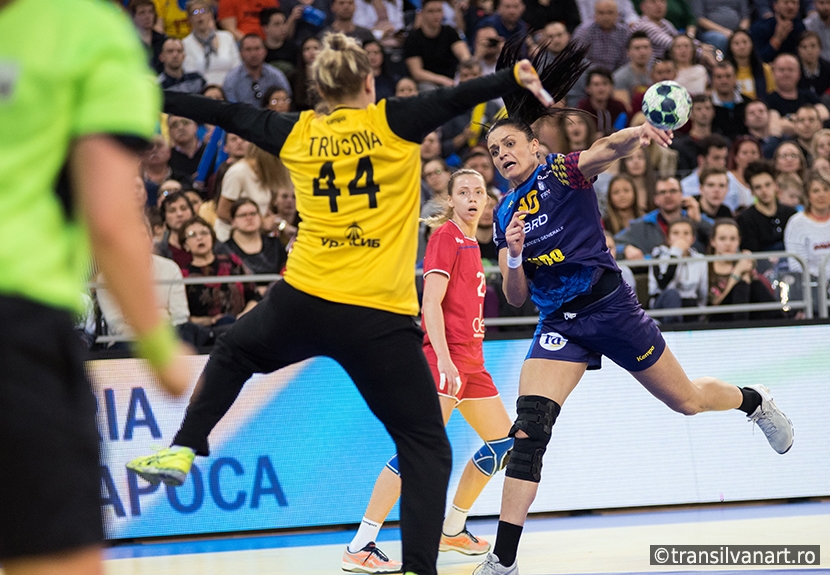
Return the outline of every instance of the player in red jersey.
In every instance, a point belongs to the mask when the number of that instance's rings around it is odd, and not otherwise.
[[[488,202],[484,178],[474,170],[462,169],[452,175],[448,184],[449,196],[447,212],[426,223],[439,226],[431,236],[424,260],[423,326],[425,331],[424,352],[434,377],[445,424],[456,407],[485,443],[468,463],[460,480],[453,503],[446,515],[439,550],[456,551],[468,555],[480,555],[489,552],[490,544],[472,535],[466,528],[466,514],[491,477],[505,466],[513,440],[507,436],[512,423],[490,375],[485,369],[482,346],[484,327],[482,315],[486,284],[475,231]],[[344,552],[342,566],[345,571],[360,573],[393,573],[401,570],[401,563],[391,560],[377,548],[375,542],[381,526],[400,495],[400,479],[395,455],[381,472],[357,534]]]

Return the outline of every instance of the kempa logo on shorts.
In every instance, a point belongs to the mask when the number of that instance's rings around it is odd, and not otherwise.
[[[549,332],[540,335],[539,342],[540,346],[546,350],[551,351],[557,351],[563,348],[567,343],[569,341],[560,334],[556,332]]]
[[[647,351],[645,354],[636,357],[637,362],[641,362],[646,359],[652,355],[655,349],[656,348],[652,345]]]

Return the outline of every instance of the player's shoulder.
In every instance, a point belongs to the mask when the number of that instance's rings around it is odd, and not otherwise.
[[[463,241],[464,235],[457,224],[451,220],[449,220],[435,229],[431,235],[431,238],[442,239],[446,241],[452,241],[456,239]]]

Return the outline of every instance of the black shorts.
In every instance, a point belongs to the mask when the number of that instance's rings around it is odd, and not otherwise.
[[[99,436],[95,421],[96,403],[84,371],[83,350],[68,313],[23,299],[0,296],[0,560],[18,557],[49,554],[94,545],[103,539],[100,497]]]

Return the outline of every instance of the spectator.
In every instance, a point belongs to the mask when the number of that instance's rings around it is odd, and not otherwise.
[[[219,241],[227,241],[230,235],[232,222],[231,209],[234,202],[242,198],[249,198],[259,206],[261,216],[265,216],[272,202],[273,195],[279,187],[290,186],[290,181],[286,170],[278,158],[253,145],[249,145],[245,158],[229,167],[223,178],[221,191],[216,208],[217,219],[213,228]]]
[[[302,111],[314,108],[319,101],[319,96],[310,81],[311,67],[322,47],[321,41],[314,37],[309,37],[303,41],[300,47],[300,52],[293,81],[294,92],[293,97],[295,111]]]
[[[296,208],[296,201],[293,186],[289,185],[282,185],[277,188],[271,208],[273,214],[270,223],[266,222],[265,229],[270,229],[273,234],[281,241],[284,246],[289,246],[296,235],[300,221],[300,216]]]
[[[495,12],[493,0],[471,0],[465,3],[455,2],[454,5],[467,6],[463,14],[463,26],[464,32],[469,39],[472,33],[482,28],[481,21]],[[461,27],[457,27],[457,30],[461,31]]]
[[[728,207],[723,204],[728,188],[728,177],[726,169],[718,167],[709,167],[700,171],[700,193],[692,197],[699,202],[701,212],[713,220],[720,218],[729,218],[733,217],[733,213]]]
[[[446,163],[441,159],[435,159],[424,164],[422,171],[423,177],[432,193],[430,201],[422,207],[421,216],[423,219],[442,212],[446,206],[447,188],[451,172]]]
[[[185,286],[191,315],[189,321],[205,327],[220,327],[234,323],[237,319],[252,309],[261,298],[254,284],[249,282],[194,284]],[[179,233],[179,241],[192,257],[191,261],[182,271],[184,277],[201,277],[247,275],[249,272],[239,258],[234,254],[215,251],[216,238],[211,227],[198,216],[184,223]]]
[[[573,35],[573,39],[588,48],[587,57],[593,64],[599,67],[614,71],[625,65],[628,59],[626,53],[630,32],[627,26],[619,22],[619,13],[616,0],[600,0],[594,6],[595,10],[593,22],[579,26]],[[615,78],[615,88],[617,83]]]
[[[538,50],[545,46],[547,51],[547,56],[555,59],[567,47],[571,40],[571,34],[563,23],[559,22],[548,22],[543,29],[533,35],[530,40],[531,46],[531,50]],[[575,107],[585,96],[586,73],[583,73],[568,92],[566,96],[565,101],[568,106]]]
[[[166,90],[189,93],[199,93],[207,83],[204,77],[195,72],[186,72],[183,66],[185,58],[185,54],[182,40],[174,38],[169,38],[164,41],[162,51],[159,57],[163,70],[156,81]]]
[[[341,32],[347,36],[355,38],[361,45],[376,39],[371,30],[357,25],[353,21],[356,6],[354,0],[332,0],[330,6],[330,10],[333,16],[333,20],[331,24],[320,33],[319,38],[328,32]]]
[[[281,0],[280,5],[287,15],[287,38],[299,47],[310,37],[317,37],[324,28],[331,23],[333,18],[330,12],[330,0]]]
[[[711,45],[725,53],[728,48],[728,41],[735,30],[747,30],[750,26],[750,14],[751,10],[748,0],[691,0],[691,7],[697,19],[697,36],[701,41]]]
[[[411,77],[417,82],[419,91],[454,85],[453,79],[459,62],[467,60],[471,57],[467,45],[453,28],[440,24],[443,17],[443,0],[425,0],[421,12],[421,28],[411,31],[404,44],[404,57]],[[521,0],[507,0],[513,2]]]
[[[689,121],[690,128],[687,133],[676,133],[670,148],[678,151],[678,172],[684,176],[692,172],[697,166],[697,151],[701,141],[712,134],[712,127],[715,114],[713,105],[709,95],[699,94],[692,97],[692,104]]]
[[[654,60],[651,67],[650,74],[651,83],[653,84],[664,81],[673,81],[676,77],[676,68],[673,60],[667,58]],[[644,93],[642,94],[635,94],[632,98],[632,104],[631,104],[633,116],[630,125],[635,126],[640,125],[646,121],[644,114],[642,112],[642,108]]]
[[[830,62],[830,0],[814,0],[815,12],[807,16],[804,20],[805,29],[815,32],[819,35],[821,42],[821,57]]]
[[[207,221],[212,227],[215,223],[216,219],[216,207],[221,193],[222,183],[225,174],[232,164],[240,160],[246,156],[249,146],[249,142],[234,134],[228,133],[225,138],[224,151],[227,155],[227,159],[222,163],[208,182],[208,200],[203,203],[198,215]]]
[[[738,90],[735,70],[733,64],[728,61],[722,61],[717,64],[713,70],[712,81],[712,99],[715,113],[714,117],[713,130],[731,140],[738,136],[746,133],[746,127],[744,123],[746,99]]]
[[[499,105],[491,101],[476,105],[472,110],[468,110],[449,121],[442,126],[442,156],[446,158],[454,154],[462,156],[470,149],[483,142],[484,127],[493,124],[496,120],[501,109]],[[458,74],[459,84],[482,76],[481,71],[477,61],[472,58],[459,64]]]
[[[172,147],[169,163],[175,178],[185,181],[192,181],[195,175],[204,152],[204,145],[197,135],[198,125],[194,121],[187,118],[169,115],[167,121]]]
[[[696,17],[687,0],[667,0],[667,8],[665,18],[681,33],[693,38],[697,35]]]
[[[499,54],[504,44],[504,38],[500,37],[496,29],[492,26],[482,26],[477,29],[475,33],[475,41],[473,58],[477,60],[481,67],[483,75],[494,73]]]
[[[800,36],[797,47],[798,55],[801,66],[800,73],[801,77],[798,87],[812,92],[820,98],[830,87],[830,62],[821,57],[821,41],[818,33],[807,31]]]
[[[439,127],[439,129],[428,134],[421,143],[420,152],[421,160],[423,164],[434,159],[441,159],[441,145],[442,133]]]
[[[807,104],[799,108],[795,115],[794,121],[795,133],[795,142],[801,150],[804,157],[806,166],[812,165],[813,156],[812,151],[813,138],[818,131],[822,129],[822,124],[817,111],[813,105]]]
[[[749,164],[762,158],[761,148],[757,140],[753,136],[745,135],[737,137],[733,142],[728,156],[727,165],[730,174],[742,189],[742,197],[752,197],[750,186],[744,176],[744,171]]]
[[[729,142],[722,136],[715,134],[700,141],[697,160],[698,169],[681,181],[684,196],[694,196],[700,188],[699,174],[704,168],[711,167],[726,168],[729,146]],[[742,190],[737,181],[728,173],[729,188],[724,203],[731,210],[736,210],[741,206],[751,205],[751,197],[742,194]],[[701,247],[700,252],[706,248]]]
[[[209,84],[221,85],[230,70],[240,64],[240,55],[234,36],[229,32],[216,29],[212,8],[209,0],[190,0],[187,4],[188,16],[191,26],[191,33],[182,41],[185,53],[184,68],[186,72],[195,72],[203,76]]]
[[[772,5],[774,14],[774,18],[763,18],[755,21],[750,28],[750,33],[757,53],[764,62],[772,62],[779,54],[788,54],[795,55],[797,51],[797,40],[805,30],[804,24],[799,15],[799,0],[774,0]]]
[[[796,175],[803,180],[808,166],[804,155],[800,147],[796,142],[789,140],[785,140],[777,147],[773,156],[774,165],[779,174],[787,173]]]
[[[830,175],[813,170],[805,180],[805,211],[794,214],[787,222],[784,233],[784,244],[786,251],[799,255],[806,262],[807,270],[814,282],[818,276],[821,262],[830,252]],[[796,258],[789,258],[789,270],[795,272],[803,272],[802,264]],[[830,272],[830,261],[828,261],[825,272]],[[813,301],[817,303],[817,294],[814,289]],[[826,290],[828,286],[820,286],[820,289]]]
[[[498,196],[488,188],[488,200],[481,217],[482,221],[477,224],[476,237],[479,247],[483,265],[487,265],[498,266],[498,249],[494,240],[493,211],[499,200]]]
[[[256,203],[248,198],[242,198],[233,203],[231,210],[232,231],[231,236],[225,246],[242,261],[246,268],[254,274],[270,274],[281,273],[286,261],[287,257],[285,248],[278,238],[263,232],[263,218]],[[258,291],[264,295],[266,284],[260,284]]]
[[[775,89],[775,82],[771,67],[768,63],[762,61],[754,50],[753,39],[746,30],[737,30],[730,36],[726,58],[735,65],[736,76],[739,92],[751,99],[761,99]]]
[[[631,0],[617,0],[617,5],[619,13],[619,21],[630,28],[639,20],[639,15],[635,9]],[[579,11],[580,19],[583,27],[589,25],[594,19],[596,12],[596,2],[600,0],[577,0],[577,4]]]
[[[153,0],[130,0],[128,6],[128,10],[131,15],[136,28],[147,53],[150,66],[157,74],[163,72],[163,65],[159,59],[165,41],[168,37],[155,29],[158,21],[158,15]]]
[[[152,146],[142,154],[141,159],[140,169],[147,195],[147,205],[156,205],[160,184],[166,180],[172,178],[172,171],[169,165],[171,154],[170,148],[163,136],[157,135],[152,138]]]
[[[636,280],[632,271],[625,263],[619,261],[618,266],[620,270],[623,281],[630,287],[632,291],[636,293],[637,289]],[[612,256],[616,260],[617,249],[613,234],[612,234],[605,228],[604,233],[606,242],[606,246]]]
[[[744,122],[747,127],[747,132],[757,140],[761,146],[762,154],[764,158],[772,158],[774,152],[781,140],[780,133],[780,117],[777,112],[771,111],[763,101],[755,100],[747,103],[745,110],[745,115]],[[775,128],[773,129],[773,116],[775,120]]]
[[[644,31],[635,31],[629,37],[627,43],[627,53],[628,63],[614,71],[613,75],[614,89],[614,97],[623,102],[631,109],[633,97],[643,95],[652,82],[650,78],[649,65],[652,55],[652,46],[648,36]]]
[[[742,212],[737,219],[739,226],[741,238],[741,249],[753,252],[768,251],[779,251],[784,249],[784,230],[788,221],[796,212],[793,208],[780,205],[777,200],[778,187],[776,181],[777,172],[770,161],[759,161],[750,163],[745,170],[745,177],[756,200],[754,204]]]
[[[708,289],[708,269],[706,263],[702,261],[673,264],[662,263],[649,268],[649,285],[650,309],[670,309],[705,306]],[[654,259],[662,259],[686,257],[703,257],[693,246],[695,239],[695,231],[693,222],[686,218],[681,218],[669,223],[665,242],[655,247],[651,254]],[[662,316],[661,323],[675,323],[700,319],[690,315],[678,316]]]
[[[594,142],[598,138],[596,126],[592,118],[583,113],[571,112],[573,113],[557,114],[556,118],[560,142],[557,148],[558,153],[565,154],[576,151],[587,150]]]
[[[767,282],[763,280],[756,270],[756,259],[743,259],[736,261],[714,261],[709,263],[708,305],[712,306],[725,305],[735,305],[751,303],[770,303],[776,300]],[[719,219],[714,224],[710,246],[710,253],[717,255],[737,254],[741,241],[739,226],[733,219]],[[780,311],[773,310],[757,312],[740,312],[712,314],[707,318],[710,322],[733,321],[745,321],[749,319],[767,319],[784,317]]]
[[[267,52],[265,62],[279,69],[288,77],[293,76],[298,56],[298,48],[291,38],[287,15],[278,8],[265,8],[260,15],[260,22],[265,36],[264,41]]]
[[[270,8],[279,8],[279,0],[218,0],[218,19],[222,28],[232,34],[237,41],[241,42],[246,35],[254,34],[263,39],[265,37],[260,20],[260,15],[263,9]]]
[[[479,26],[493,26],[501,37],[508,40],[515,36],[522,37],[528,33],[528,24],[521,18],[525,12],[525,3],[521,0],[497,0],[495,13],[481,20]],[[566,8],[568,4],[573,5],[573,0],[566,0],[564,7],[558,2],[548,2],[546,8],[540,3],[534,2],[533,14],[528,14],[528,21],[533,22],[535,26],[543,25],[554,20],[572,19],[578,11],[574,10],[569,15],[565,9],[564,18],[548,18],[548,13],[552,11],[558,14],[562,14],[562,8]]]
[[[404,12],[404,4],[402,0],[357,0],[353,22],[357,25],[372,30],[374,36],[380,39],[381,44],[396,48],[400,46],[401,38],[400,33],[405,29]]]
[[[612,179],[608,185],[606,215],[603,219],[603,226],[605,230],[615,235],[628,228],[631,222],[643,215],[643,211],[638,204],[634,181],[627,174],[619,174]]]
[[[641,0],[640,7],[643,15],[633,27],[634,31],[644,31],[648,36],[652,45],[652,60],[664,57],[665,53],[670,47],[673,40],[679,33],[677,29],[666,17],[668,6],[666,0]],[[714,48],[707,44],[696,44],[698,56],[705,65],[712,65],[716,62]]]
[[[165,198],[171,194],[177,192],[183,192],[184,190],[182,183],[174,179],[169,179],[164,181],[159,185],[157,201],[155,205],[159,208]]]
[[[602,136],[608,135],[628,125],[628,114],[624,103],[613,98],[613,80],[609,71],[601,68],[593,68],[588,72],[586,90],[587,97],[580,102],[577,107],[597,117],[597,131]]]
[[[396,83],[395,90],[395,97],[401,98],[414,96],[418,95],[418,86],[415,81],[407,77],[403,77]]]
[[[191,256],[179,242],[179,233],[184,223],[195,216],[191,204],[183,192],[173,192],[164,198],[160,207],[166,230],[161,242],[157,243],[155,247],[155,254],[173,260],[182,270],[191,262]]]
[[[282,88],[274,86],[266,90],[264,94],[262,103],[264,107],[276,112],[282,113],[286,113],[290,111],[292,100],[288,93]]]
[[[830,129],[823,128],[816,132],[812,139],[810,151],[814,163],[816,159],[821,158],[830,161]]]
[[[792,207],[798,211],[803,210],[804,194],[804,186],[803,181],[800,176],[794,173],[782,173],[776,179],[776,183],[778,187],[777,199],[780,205]]]
[[[703,94],[708,86],[709,82],[709,75],[705,67],[697,62],[694,41],[686,35],[678,35],[673,39],[669,51],[669,55],[677,70],[675,80],[692,95]]]
[[[159,20],[163,23],[163,32],[167,37],[182,39],[190,33],[190,25],[187,17],[187,13],[177,0],[154,0]]]
[[[379,42],[374,39],[362,45],[367,54],[372,70],[375,83],[376,101],[394,96],[395,86],[397,82],[398,78],[390,73],[387,68],[383,50]]]
[[[177,328],[180,336],[185,336],[187,332],[183,325],[188,322],[190,314],[184,286],[180,283],[158,283],[165,280],[182,280],[182,271],[172,260],[153,254],[151,262],[153,271],[152,276],[155,281],[155,289],[157,310],[161,318]],[[107,326],[107,335],[114,336],[119,336],[125,339],[133,339],[134,335],[114,297],[105,285],[96,289],[96,298]],[[148,249],[152,249],[152,233],[149,222],[145,220]],[[99,274],[95,281],[106,284],[103,274]],[[190,338],[183,338],[191,343],[198,343]]]
[[[240,42],[240,49],[241,63],[228,72],[223,85],[228,101],[246,103],[259,107],[263,96],[266,89],[272,86],[279,86],[291,95],[291,87],[285,75],[278,69],[264,62],[267,52],[262,38],[253,34],[248,34]]]
[[[620,162],[619,172],[632,178],[635,184],[635,188],[637,195],[637,204],[639,209],[644,212],[654,209],[653,199],[655,195],[656,189],[655,170],[650,157],[643,148],[638,148],[634,153],[624,158]]]
[[[496,197],[497,201],[501,197],[502,193],[495,183],[496,170],[489,152],[485,146],[478,146],[471,149],[465,157],[462,167],[475,170],[483,177],[488,193]]]
[[[698,203],[691,197],[684,198],[679,181],[674,177],[663,177],[657,180],[653,201],[658,208],[631,222],[630,226],[615,236],[618,255],[631,260],[643,259],[646,253],[652,254],[652,250],[666,241],[668,225],[682,217],[689,218],[698,225],[698,246],[707,244],[712,222],[709,218],[700,214]],[[701,242],[702,237],[706,237],[706,242]]]

